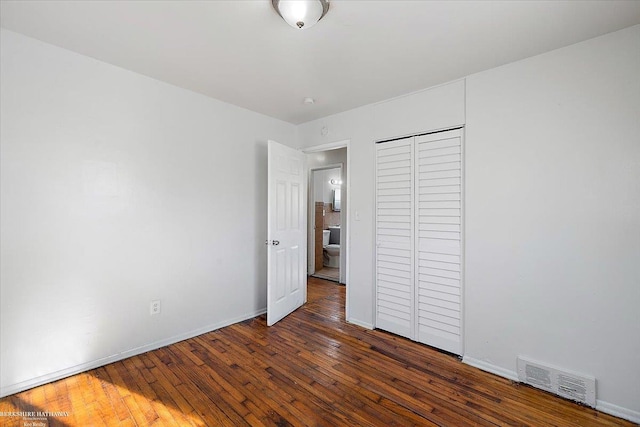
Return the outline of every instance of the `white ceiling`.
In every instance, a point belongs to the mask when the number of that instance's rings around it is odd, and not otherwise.
[[[640,1],[371,1],[333,0],[326,18],[309,30],[296,30],[288,26],[272,9],[270,0],[236,1],[3,1],[0,5],[1,26],[6,28],[85,55],[285,121],[297,124],[460,78],[473,73],[561,47],[640,23]],[[315,97],[316,105],[303,105],[303,97]]]

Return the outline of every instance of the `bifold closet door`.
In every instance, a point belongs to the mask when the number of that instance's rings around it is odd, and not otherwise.
[[[415,190],[417,239],[415,243],[417,317],[416,318],[416,340],[459,355],[462,354],[462,224],[462,202],[463,198],[462,175],[462,136],[461,129],[415,137],[415,153],[416,183]]]
[[[376,283],[376,327],[409,338],[413,338],[415,321],[414,254],[414,218],[413,197],[414,189],[413,158],[413,137],[399,140],[376,144]]]

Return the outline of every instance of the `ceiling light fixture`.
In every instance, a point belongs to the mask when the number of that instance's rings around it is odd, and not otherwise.
[[[311,27],[317,23],[327,12],[329,8],[329,0],[272,0],[272,4],[277,13],[292,27],[300,29],[306,29]]]

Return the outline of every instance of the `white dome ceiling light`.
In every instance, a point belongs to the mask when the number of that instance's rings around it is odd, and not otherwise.
[[[277,13],[291,26],[298,29],[306,29],[311,27],[324,17],[329,9],[329,0],[272,0],[272,4]]]

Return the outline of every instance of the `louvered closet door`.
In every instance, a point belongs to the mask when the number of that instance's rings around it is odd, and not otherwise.
[[[417,300],[416,340],[456,354],[462,354],[462,292],[462,239],[462,135],[460,130],[444,132],[415,137],[416,151],[416,222],[417,236],[415,257],[417,266],[416,296]]]
[[[413,211],[412,198],[414,186],[412,168],[413,137],[400,140],[376,144],[376,289],[376,327],[410,338],[413,338],[414,312],[414,279],[413,248],[414,244],[413,229]]]

